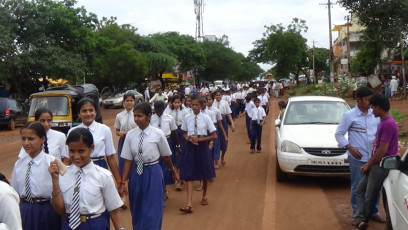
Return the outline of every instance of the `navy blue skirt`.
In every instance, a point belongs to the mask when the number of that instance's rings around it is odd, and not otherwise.
[[[221,151],[227,151],[228,146],[228,142],[226,141],[225,140],[223,136],[221,136],[220,141],[220,147]],[[230,120],[226,117],[228,116],[223,116],[222,119],[222,124],[224,129],[227,136],[228,138],[228,125],[227,120]]]
[[[213,145],[212,154],[213,160],[219,160],[220,158],[220,154],[221,148],[220,143],[221,137],[222,135],[218,125],[218,123],[214,123],[214,125],[216,128],[216,133],[217,137],[214,141],[213,139]]]
[[[163,177],[162,170],[159,164],[144,167],[141,175],[137,175],[137,167],[134,163],[129,178],[129,184],[128,188],[129,192],[129,202],[132,219],[132,223],[133,229],[153,230],[157,230],[161,229],[162,223],[164,201],[163,198],[164,194],[163,187]]]
[[[42,203],[32,204],[24,200],[23,199],[20,205],[20,209],[22,221],[22,226],[24,230],[52,230],[61,229],[61,218],[54,210],[50,202],[46,202]],[[7,207],[1,207],[2,209]]]
[[[183,136],[183,131],[180,126],[176,131],[178,138],[181,150],[181,152],[180,156],[176,154],[178,153],[176,152],[175,152],[171,155],[173,166],[177,168],[180,168],[180,161],[182,154],[183,156],[183,151],[185,147],[186,143],[186,141]],[[173,150],[172,151],[173,153]]]
[[[163,177],[164,181],[164,185],[174,184],[174,180],[172,177],[172,173],[170,172],[168,167],[162,159],[160,156],[159,163],[162,169]],[[173,141],[171,137],[169,138],[167,138],[168,143],[172,152],[172,155],[176,154],[175,153],[175,146]]]
[[[121,158],[121,154],[125,138],[125,137],[121,138],[120,137],[118,144],[118,164],[120,175],[122,175],[123,171],[124,164],[125,160],[124,158]]]
[[[101,159],[103,160],[99,160],[93,161],[94,164],[106,169],[109,170],[107,163],[105,159]]]
[[[190,142],[187,143],[184,154],[182,155],[180,173],[180,179],[188,181],[201,180],[205,180],[215,178],[214,162],[209,149],[208,142],[199,142],[198,145],[194,145]]]
[[[90,219],[85,222],[81,223],[80,224],[76,229],[77,230],[109,230],[110,228],[110,223],[109,218],[107,222],[107,220],[103,214],[102,215],[96,218]],[[69,226],[69,222],[68,217],[64,222],[62,229],[63,230],[72,230]]]

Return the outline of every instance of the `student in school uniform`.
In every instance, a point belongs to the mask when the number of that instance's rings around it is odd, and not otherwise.
[[[184,110],[185,109],[186,110],[188,114],[192,113],[191,102],[191,97],[189,96],[185,96],[184,102],[182,106]]]
[[[69,133],[66,143],[68,146],[69,155],[72,162],[71,166],[67,168],[66,172],[62,173],[64,169],[59,167],[58,161],[51,162],[49,169],[49,174],[52,178],[52,205],[55,211],[61,215],[66,217],[61,230],[90,230],[94,229],[103,230],[108,230],[110,227],[109,219],[105,218],[104,213],[108,211],[113,223],[115,229],[122,229],[119,210],[123,203],[116,189],[114,181],[111,172],[93,163],[90,156],[94,149],[93,137],[90,131],[84,128],[77,128]]]
[[[20,202],[20,198],[17,192],[10,186],[9,182],[4,175],[0,172],[0,208],[0,223],[0,229],[5,230],[22,230],[22,224],[20,210],[19,206]]]
[[[182,155],[181,162],[180,179],[187,181],[187,205],[179,210],[184,213],[193,213],[193,207],[192,201],[193,191],[193,181],[198,180],[203,180],[203,194],[201,202],[201,205],[208,205],[207,192],[207,186],[208,180],[215,178],[215,174],[214,163],[209,148],[209,141],[212,141],[217,138],[215,127],[210,117],[200,112],[201,106],[199,97],[192,97],[192,105],[193,113],[186,116],[181,127],[184,132],[184,137],[187,141],[184,154]]]
[[[124,159],[120,158],[124,141],[127,133],[131,130],[135,128],[136,128],[136,123],[134,122],[133,115],[133,110],[135,103],[135,99],[136,101],[134,94],[130,93],[126,93],[123,97],[123,101],[125,108],[123,111],[116,115],[116,117],[114,127],[116,130],[116,135],[120,137],[118,144],[118,151],[119,171],[121,175],[123,171],[123,169]]]
[[[43,126],[46,132],[47,141],[49,154],[53,156],[57,157],[61,159],[64,154],[65,156],[67,152],[66,143],[65,145],[66,138],[65,134],[61,132],[51,129],[53,117],[52,112],[48,109],[44,107],[37,109],[34,115],[34,120],[40,122]],[[20,158],[24,157],[28,155],[22,146],[18,157]],[[68,157],[67,159],[63,159],[69,164],[70,164]]]
[[[267,115],[269,111],[269,98],[265,88],[262,88],[260,92],[260,95],[258,97],[260,100],[260,104],[264,109]]]
[[[78,101],[77,106],[77,110],[82,123],[79,125],[70,129],[68,134],[77,128],[84,128],[88,129],[91,133],[93,137],[94,141],[95,149],[91,154],[91,159],[93,163],[102,167],[108,170],[108,165],[118,185],[122,181],[115,155],[116,151],[113,143],[112,134],[109,127],[103,124],[96,122],[95,119],[97,113],[96,110],[97,106],[94,100],[87,98],[83,98]],[[69,157],[67,154],[63,157]]]
[[[220,112],[217,108],[213,107],[212,106],[212,105],[214,101],[211,95],[207,95],[206,97],[206,101],[207,109],[215,113],[216,123],[215,121],[214,125],[216,128],[216,132],[217,138],[213,141],[213,145],[211,150],[213,159],[214,159],[214,168],[217,169],[220,167],[219,163],[221,148],[221,135],[223,136],[224,140],[228,141],[228,138],[226,133],[222,124],[222,117]]]
[[[181,151],[178,137],[176,131],[178,129],[172,116],[163,112],[165,105],[163,101],[158,101],[154,103],[154,108],[155,114],[153,114],[150,120],[150,125],[163,131],[163,132],[166,137],[167,141],[172,153],[172,156],[176,154],[179,155],[181,154]],[[174,184],[174,179],[172,178],[172,174],[167,166],[164,161],[160,158],[159,163],[162,169],[164,180],[164,198],[167,199],[167,193],[166,185]]]
[[[46,139],[46,132],[43,126],[40,122],[35,121],[26,123],[20,130],[22,144],[25,151],[28,155],[17,160],[14,166],[11,185],[17,192],[21,199],[20,208],[23,230],[53,230],[61,228],[61,218],[53,209],[50,200],[52,193],[52,183],[51,176],[48,172],[49,165],[56,158],[48,153],[48,147]]]
[[[214,103],[213,103],[212,107],[217,108],[220,112],[222,116],[223,120],[222,121],[223,127],[228,138],[228,125],[227,118],[229,122],[230,122],[232,131],[233,132],[235,131],[235,127],[234,122],[231,116],[231,110],[229,105],[227,101],[221,99],[222,96],[220,91],[216,91],[213,96]],[[220,142],[221,148],[221,153],[222,151],[221,158],[221,164],[225,166],[226,162],[224,158],[227,150],[228,144],[228,140],[225,140],[223,136],[221,136],[221,144]]]
[[[251,153],[255,153],[255,145],[256,143],[256,148],[258,153],[261,152],[261,145],[262,127],[265,123],[265,119],[266,115],[265,110],[260,106],[260,102],[259,98],[255,98],[254,102],[255,106],[255,107],[250,110],[249,113],[249,117],[251,117],[251,125],[250,129],[251,133],[251,142],[250,151]]]
[[[250,144],[251,138],[250,126],[251,124],[251,118],[249,116],[249,112],[253,107],[254,109],[255,105],[253,101],[256,97],[250,98],[252,97],[248,96],[245,99],[245,108],[244,112],[239,116],[243,116],[245,113],[246,119],[246,126],[249,142]]]
[[[152,110],[149,104],[145,103],[138,103],[134,109],[134,119],[138,127],[129,132],[124,144],[121,157],[126,159],[123,174],[123,178],[129,178],[128,187],[129,200],[133,229],[142,229],[144,230],[161,229],[162,223],[164,201],[163,198],[164,194],[163,187],[163,175],[162,170],[159,164],[159,157],[163,160],[172,173],[175,180],[179,181],[179,178],[173,166],[170,156],[172,154],[164,133],[159,129],[151,126],[150,121],[152,114]],[[125,182],[121,182],[119,189],[119,193],[124,196],[127,192]]]
[[[181,151],[180,155],[176,154],[172,154],[171,156],[173,164],[176,169],[177,174],[181,173],[180,172],[180,158],[183,153],[184,145],[185,147],[186,142],[183,137],[183,131],[181,130],[181,126],[186,115],[190,114],[189,113],[186,109],[182,107],[182,103],[181,98],[179,95],[177,95],[172,97],[172,109],[168,111],[168,114],[172,116],[177,127],[176,131],[179,142],[179,144]],[[176,183],[176,191],[181,191],[182,189],[182,182],[180,183]]]

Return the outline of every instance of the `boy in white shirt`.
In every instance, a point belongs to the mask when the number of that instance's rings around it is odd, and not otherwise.
[[[261,145],[262,127],[265,123],[265,119],[266,115],[265,110],[260,105],[260,99],[256,97],[254,101],[255,107],[256,108],[252,108],[249,112],[249,117],[251,117],[251,121],[250,130],[251,134],[250,136],[251,142],[250,151],[251,149],[251,154],[255,153],[255,141],[257,145],[257,153],[261,152]]]

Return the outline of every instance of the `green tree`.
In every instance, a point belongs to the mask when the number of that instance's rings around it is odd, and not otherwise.
[[[142,83],[144,80],[144,78],[148,71],[148,64],[145,56],[134,48],[132,44],[128,43],[125,43],[118,46],[108,50],[106,56],[102,57],[95,62],[99,70],[97,73],[100,79],[111,85],[115,85],[121,87],[125,87],[128,83],[132,82],[137,83]]]
[[[308,66],[308,51],[306,43],[307,40],[300,34],[303,32],[307,32],[306,21],[294,18],[291,24],[284,28],[281,24],[265,27],[266,31],[261,39],[254,42],[254,48],[248,53],[252,61],[265,63],[274,65],[274,70],[276,73],[278,78],[287,77],[291,74],[295,74],[297,76],[299,72],[304,72],[307,76],[307,72],[304,68]]]
[[[377,64],[381,62],[381,59],[380,59],[382,48],[374,43],[366,42],[361,49],[356,55],[353,59],[351,63],[351,71],[356,74],[366,76],[372,74]]]

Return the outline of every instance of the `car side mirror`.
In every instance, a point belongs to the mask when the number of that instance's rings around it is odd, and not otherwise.
[[[400,156],[396,155],[394,156],[389,156],[382,159],[380,163],[381,168],[388,169],[397,169],[399,168],[400,160]]]
[[[275,121],[275,125],[276,127],[280,127],[281,123],[281,120],[280,119],[276,119]]]

